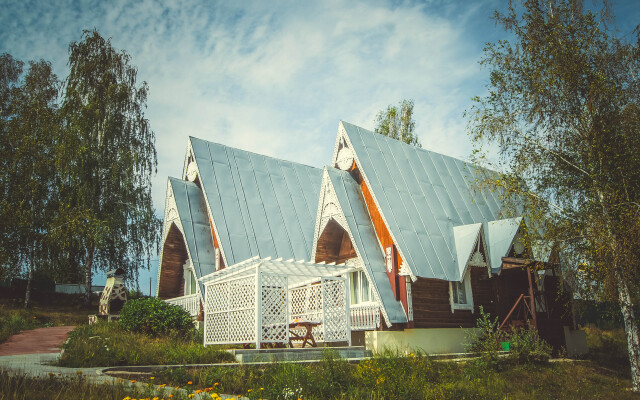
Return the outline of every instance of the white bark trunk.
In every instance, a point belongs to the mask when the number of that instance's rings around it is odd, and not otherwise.
[[[640,333],[636,321],[628,285],[626,281],[617,272],[616,277],[621,311],[623,316],[628,345],[628,352],[630,364],[632,383],[632,390],[635,392],[640,392]]]

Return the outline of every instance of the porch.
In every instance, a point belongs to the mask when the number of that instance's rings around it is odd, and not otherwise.
[[[204,318],[205,322],[204,344],[243,344],[254,343],[257,349],[266,344],[282,347],[290,345],[292,340],[310,336],[315,343],[350,343],[351,323],[348,286],[348,273],[351,268],[344,265],[316,264],[308,262],[254,257],[241,263],[215,272],[201,279],[205,286]]]

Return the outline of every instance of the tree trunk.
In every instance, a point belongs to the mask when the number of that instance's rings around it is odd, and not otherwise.
[[[631,298],[627,281],[623,279],[620,273],[616,273],[616,278],[621,311],[623,316],[628,345],[628,352],[630,364],[632,381],[632,389],[635,393],[640,392],[640,333],[636,321]]]
[[[91,298],[92,276],[92,265],[94,256],[95,246],[90,244],[88,256],[85,265],[85,287],[84,300],[84,304],[87,309],[91,308]]]
[[[25,300],[24,307],[26,308],[30,308],[31,306],[31,290],[33,277],[33,273],[34,267],[33,260],[31,260],[29,264],[27,283],[25,295]]]

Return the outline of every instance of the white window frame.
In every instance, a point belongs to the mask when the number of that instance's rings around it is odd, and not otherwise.
[[[349,293],[350,305],[376,304],[373,289],[370,281],[369,282],[364,270],[360,269],[349,273]],[[365,301],[353,301],[363,297],[363,292],[362,283],[365,279],[368,283],[369,300]],[[359,274],[358,287],[354,289],[357,290],[357,294],[355,296],[353,292],[354,287],[352,281],[353,283],[353,274]]]
[[[465,275],[461,284],[464,284],[466,298],[467,302],[463,304],[458,303],[454,301],[453,290],[453,284],[458,282],[449,282],[449,293],[451,309],[452,314],[456,310],[467,310],[474,311],[473,296],[471,284],[471,273],[470,268],[467,268]]]
[[[190,262],[186,262],[183,267],[184,275],[183,273],[184,283],[184,296],[187,296],[199,293],[198,283],[195,274],[194,268],[192,267]],[[192,287],[192,284],[195,284],[195,287]]]

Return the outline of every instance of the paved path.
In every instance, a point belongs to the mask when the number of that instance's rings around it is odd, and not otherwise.
[[[4,343],[0,344],[0,356],[6,356],[32,354],[39,354],[59,352],[62,345],[65,341],[69,332],[73,330],[76,326],[63,326],[61,327],[47,327],[24,331],[18,334],[12,336]]]

